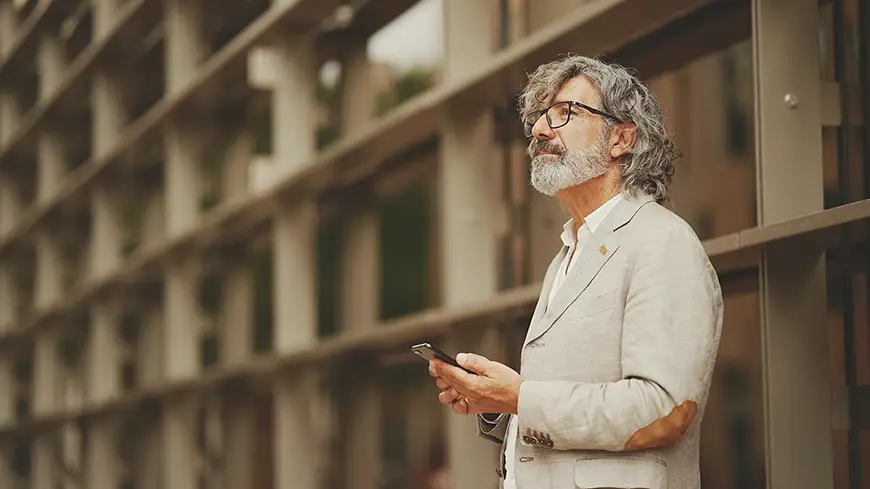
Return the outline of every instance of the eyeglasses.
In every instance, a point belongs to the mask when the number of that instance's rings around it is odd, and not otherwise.
[[[524,136],[528,137],[532,137],[532,130],[536,122],[542,115],[546,115],[546,119],[548,124],[551,129],[555,129],[566,125],[570,120],[572,115],[579,115],[574,106],[579,107],[593,114],[599,115],[613,120],[618,123],[622,122],[620,119],[610,114],[576,101],[564,101],[555,103],[548,108],[535,111],[528,115],[523,121]]]

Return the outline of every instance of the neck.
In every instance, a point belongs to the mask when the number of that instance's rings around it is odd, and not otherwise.
[[[559,191],[555,195],[564,209],[571,215],[574,224],[575,230],[583,224],[586,217],[620,192],[620,179],[617,171],[613,168],[604,174],[581,184]]]

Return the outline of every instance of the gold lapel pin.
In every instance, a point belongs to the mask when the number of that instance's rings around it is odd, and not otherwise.
[[[602,245],[599,250],[602,255],[605,255],[607,252],[607,248],[603,245]]]

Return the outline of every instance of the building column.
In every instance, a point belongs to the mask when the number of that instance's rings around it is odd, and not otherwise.
[[[18,34],[18,28],[15,17],[14,7],[12,2],[7,0],[2,0],[0,3],[0,60],[5,60],[12,47]]]
[[[15,319],[15,308],[16,300],[15,296],[16,292],[14,281],[10,264],[0,262],[0,335],[4,334],[8,328],[15,326],[12,324]]]
[[[193,121],[187,120],[183,114],[175,117],[167,126],[165,137],[165,220],[167,237],[173,237],[191,228],[199,217],[200,185],[199,165],[202,151],[201,128]],[[202,29],[204,11],[202,0],[165,0],[166,22],[166,96],[174,95],[186,86],[193,77],[206,52]]]
[[[223,317],[220,321],[220,329],[222,337],[222,346],[224,350],[220,357],[227,366],[242,364],[250,358],[253,350],[253,278],[248,262],[248,255],[245,250],[241,250],[243,259],[235,260],[227,270],[223,289],[224,293]]]
[[[497,228],[495,224],[500,204],[500,189],[492,185],[501,170],[495,163],[497,155],[490,107],[472,105],[464,101],[446,107],[442,130],[439,172],[441,191],[441,221],[443,260],[443,297],[446,306],[455,306],[488,298],[495,294],[497,282]],[[491,16],[491,2],[466,2],[462,0],[446,0],[444,4],[445,26],[445,83],[449,83],[475,71],[491,54],[491,38],[486,29],[481,29],[477,19]]]
[[[317,341],[317,327],[315,273],[317,212],[312,201],[281,206],[273,223],[275,267],[275,352],[283,354],[310,349]],[[314,113],[314,100],[311,96],[316,74],[312,64],[312,47],[306,39],[286,34],[272,47],[276,52],[276,75],[272,100],[274,155],[275,171],[284,174],[299,170],[315,153],[314,129],[310,122]],[[324,454],[321,438],[313,417],[317,410],[317,374],[303,369],[280,376],[275,387],[275,488],[313,489],[317,487]]]
[[[12,376],[10,357],[8,355],[0,358],[0,392],[5,393],[0,400],[0,428],[10,427],[14,422],[14,397],[12,394],[14,391],[14,382]],[[5,479],[0,478],[0,482]]]
[[[44,204],[57,194],[68,168],[68,163],[62,139],[61,132],[52,129],[49,123],[40,136],[38,144],[37,192],[36,199],[37,203]]]
[[[4,236],[13,230],[18,224],[21,213],[21,205],[18,194],[18,190],[15,183],[11,178],[0,178],[0,236]]]
[[[37,417],[54,413],[57,408],[58,400],[57,391],[58,381],[62,376],[62,366],[59,361],[58,354],[58,333],[53,329],[46,329],[36,338],[34,370],[34,413]]]
[[[62,80],[66,66],[66,61],[62,44],[56,36],[50,33],[44,33],[41,38],[39,47],[38,60],[38,67],[40,76],[39,91],[39,100],[44,101],[54,93]]]
[[[442,295],[445,307],[454,307],[487,299],[495,295],[497,290],[498,234],[497,218],[500,204],[500,188],[491,182],[498,181],[499,169],[491,107],[474,105],[464,101],[446,106],[442,129],[439,170],[441,201]],[[493,44],[492,22],[480,27],[479,18],[491,18],[493,2],[469,2],[462,0],[444,0],[445,42],[445,82],[449,83],[477,70],[479,65],[487,60],[492,52]],[[494,469],[498,451],[496,446],[489,446],[477,438],[474,417],[457,416],[450,411],[446,422],[449,465],[457,487],[477,487],[496,486],[497,479]],[[479,340],[452,336],[448,340],[449,347],[457,351],[479,351]]]
[[[114,418],[100,417],[89,424],[86,451],[85,473],[84,477],[85,485],[88,489],[117,489],[119,480],[116,470],[119,464],[117,454],[117,425]]]
[[[53,196],[59,187],[67,168],[67,163],[61,137],[61,132],[56,130],[49,124],[42,129],[38,142],[37,194],[35,199],[39,203],[43,203]],[[62,44],[56,36],[47,33],[42,36],[39,54],[40,90],[39,100],[44,102],[55,92],[62,81],[66,65],[66,61]]]
[[[139,366],[139,384],[143,389],[157,385],[163,381],[165,375],[166,355],[164,348],[164,337],[168,332],[165,324],[166,312],[160,299],[154,299],[154,308],[146,309],[144,313],[143,327],[139,341],[138,359],[140,359]]]
[[[249,183],[249,165],[254,156],[252,150],[250,136],[245,132],[233,126],[234,132],[226,135],[232,142],[228,145],[224,159],[224,168],[221,193],[223,203],[237,202],[244,199],[248,193]]]
[[[22,114],[16,98],[16,94],[10,91],[8,87],[0,87],[0,148],[5,148],[14,135],[17,133]]]
[[[94,18],[94,39],[99,40],[104,38],[115,24],[120,8],[121,0],[91,0]]]
[[[173,95],[186,86],[193,77],[207,54],[207,46],[202,32],[205,13],[204,0],[164,0],[166,37],[166,79],[167,95]]]
[[[163,450],[163,474],[164,478],[162,486],[166,489],[188,489],[197,487],[197,481],[196,446],[194,437],[196,422],[196,395],[188,392],[166,399],[163,421],[164,425],[163,436],[164,445]]]
[[[52,447],[54,440],[53,433],[41,432],[36,434],[35,438],[32,445],[31,466],[31,489],[56,489],[57,476],[56,472],[55,459],[52,452]]]
[[[200,266],[194,257],[169,263],[164,284],[164,293],[165,317],[163,331],[163,352],[165,363],[164,371],[166,380],[171,382],[187,379],[196,375],[199,370],[199,345],[200,330],[198,304],[198,286]]]
[[[63,291],[63,286],[62,282],[64,267],[57,244],[56,239],[50,235],[50,230],[45,230],[40,233],[36,249],[37,259],[35,304],[38,311],[53,306],[59,299]]]
[[[225,397],[225,421],[226,434],[224,449],[226,458],[224,487],[231,488],[251,487],[251,483],[255,468],[253,455],[254,451],[254,412],[250,396]]]
[[[93,220],[92,227],[90,266],[90,276],[95,279],[104,277],[117,269],[121,259],[121,240],[123,235],[118,218],[118,199],[107,182],[98,182],[97,187],[93,190],[91,203]]]
[[[106,301],[102,301],[91,308],[91,320],[90,343],[88,361],[88,385],[87,399],[90,404],[99,404],[119,394],[119,367],[118,363],[119,347],[119,317],[116,306]]]
[[[791,241],[764,246],[760,270],[761,316],[762,329],[767,487],[773,489],[790,488],[833,488],[831,430],[831,379],[826,325],[826,289],[825,252],[814,246],[796,246]],[[823,192],[820,90],[817,37],[807,34],[817,32],[818,6],[814,0],[756,0],[753,4],[756,91],[759,225],[768,225],[823,209]]]

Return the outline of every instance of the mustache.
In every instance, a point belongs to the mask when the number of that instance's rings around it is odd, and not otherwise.
[[[542,152],[554,154],[562,157],[566,152],[566,149],[560,145],[555,144],[548,141],[534,140],[529,146],[527,152],[530,157],[533,158]]]

